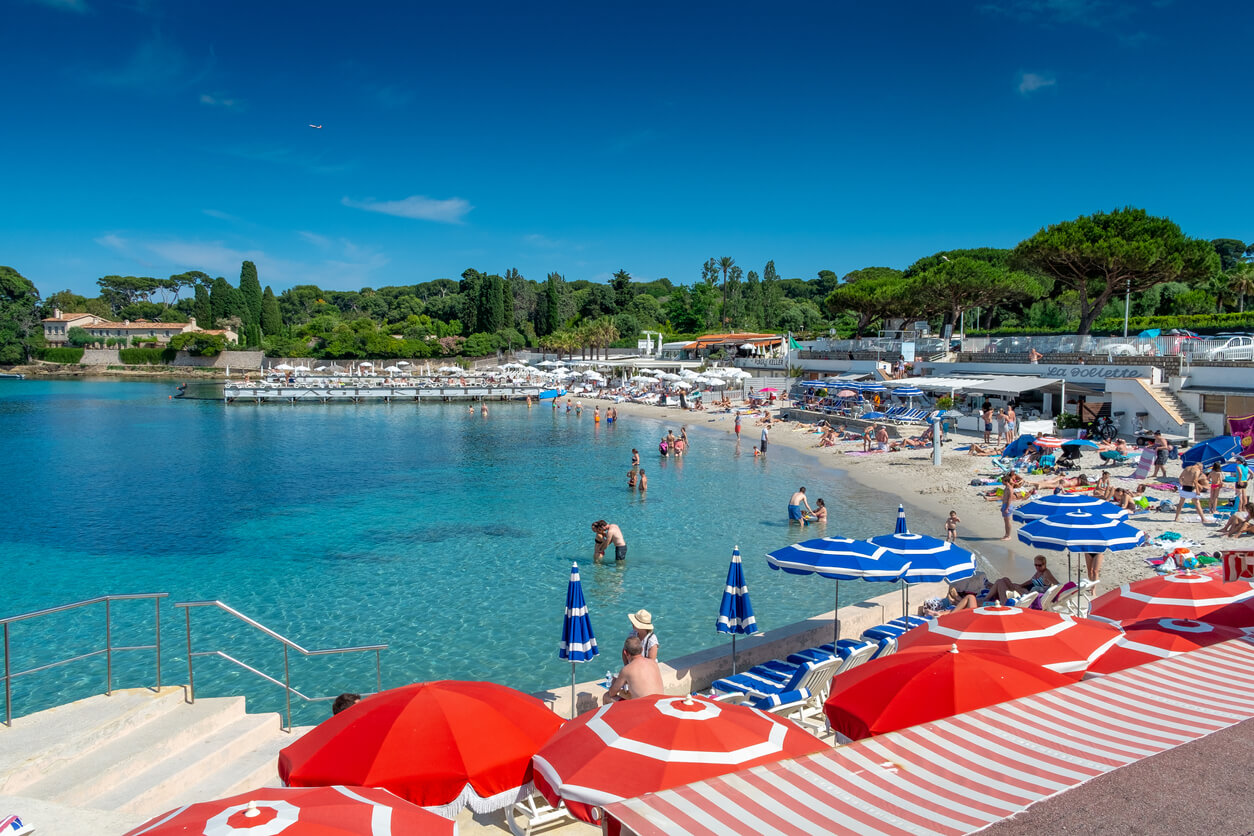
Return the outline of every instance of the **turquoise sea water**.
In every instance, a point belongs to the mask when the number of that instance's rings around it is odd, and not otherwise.
[[[732,546],[740,545],[757,620],[765,631],[832,608],[831,582],[770,571],[763,553],[824,531],[787,525],[784,505],[799,484],[832,509],[826,533],[863,537],[892,530],[896,502],[858,486],[823,464],[776,445],[762,461],[751,455],[758,430],[748,423],[738,449],[727,417],[685,415],[693,449],[683,460],[661,460],[656,441],[683,422],[626,416],[612,427],[537,405],[492,403],[486,419],[455,404],[257,406],[169,400],[172,384],[110,381],[0,381],[0,481],[7,496],[0,522],[0,561],[6,581],[1,616],[110,593],[169,591],[170,601],[219,599],[310,649],[384,642],[383,686],[437,678],[486,678],[533,692],[569,681],[570,666],[556,657],[570,563],[577,559],[602,656],[580,668],[580,678],[594,678],[616,664],[629,613],[644,606],[654,614],[665,659],[730,641],[713,630]],[[15,669],[92,650],[103,643],[103,609],[94,609],[12,626]],[[282,648],[218,612],[195,611],[196,650],[224,649],[275,676],[282,675]],[[102,659],[20,679],[14,689],[16,713],[98,691],[105,678]],[[294,685],[315,696],[374,688],[373,659],[292,660]],[[246,693],[254,709],[279,707],[282,691],[215,659],[197,661],[197,693]],[[164,681],[187,681],[183,612],[162,607]],[[115,604],[115,646],[150,642],[152,604]],[[591,522],[601,517],[621,525],[629,545],[628,561],[593,564]],[[151,680],[152,653],[119,655],[114,682],[129,688]],[[626,489],[631,448],[638,448],[651,485],[645,500]],[[842,584],[842,603],[887,591],[885,586]]]

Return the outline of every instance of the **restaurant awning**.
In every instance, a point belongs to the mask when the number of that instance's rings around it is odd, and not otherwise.
[[[827,752],[763,766],[608,805],[605,812],[622,824],[624,834],[805,834],[819,832],[873,834],[964,834],[974,832],[1103,774],[1254,717],[1254,647],[1242,640],[1234,640],[1055,690],[835,748]]]

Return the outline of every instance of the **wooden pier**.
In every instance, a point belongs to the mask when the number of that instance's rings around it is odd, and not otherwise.
[[[249,384],[229,382],[222,385],[221,397],[227,403],[291,403],[354,403],[431,402],[520,400],[528,397],[537,398],[550,387],[518,385],[473,384],[465,386],[406,384],[382,384],[360,385],[352,383],[338,384]],[[203,398],[205,394],[197,393],[191,397]]]

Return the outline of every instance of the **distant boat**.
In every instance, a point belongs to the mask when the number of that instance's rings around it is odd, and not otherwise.
[[[9,379],[24,380],[24,375],[19,373],[0,373],[0,379]]]

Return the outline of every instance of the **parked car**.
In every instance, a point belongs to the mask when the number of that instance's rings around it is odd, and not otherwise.
[[[1244,336],[1234,336],[1228,338],[1222,345],[1209,349],[1202,355],[1203,359],[1220,361],[1231,360],[1254,360],[1254,337]]]
[[[1152,343],[1139,346],[1129,343],[1114,343],[1096,347],[1092,351],[1092,355],[1113,357],[1117,356],[1133,356],[1150,355],[1154,350]]]

